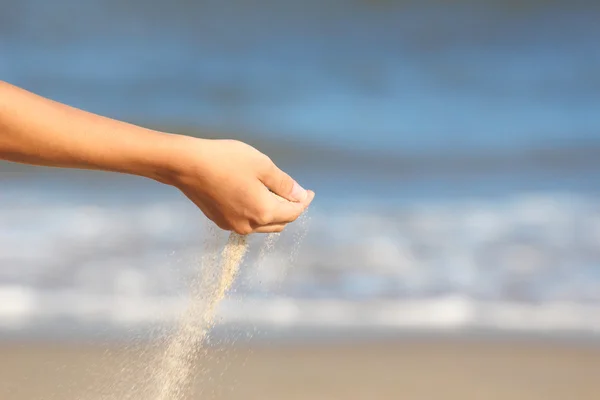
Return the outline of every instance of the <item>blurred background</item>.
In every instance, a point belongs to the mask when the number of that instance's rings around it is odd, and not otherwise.
[[[462,377],[469,388],[469,375],[488,371],[489,399],[502,395],[524,398],[561,393],[557,381],[572,391],[588,376],[586,393],[600,397],[592,371],[600,371],[597,343],[600,327],[600,8],[595,1],[484,0],[480,1],[319,1],[53,0],[0,0],[0,79],[79,108],[153,128],[203,137],[239,138],[259,148],[318,197],[307,216],[282,234],[273,251],[259,261],[260,237],[255,238],[234,293],[222,305],[215,338],[248,337],[265,345],[292,342],[313,348],[340,341],[390,343],[381,349],[374,344],[330,354],[314,350],[314,365],[343,357],[387,359],[396,372],[427,359],[443,370],[424,373],[431,379],[443,379],[468,354],[489,354]],[[137,178],[93,172],[53,170],[0,163],[0,336],[7,341],[61,342],[100,341],[149,337],[157,326],[171,326],[187,303],[187,284],[197,273],[209,222],[175,189]],[[507,380],[492,386],[490,376],[508,376],[482,368],[493,360],[506,363],[508,370],[529,365],[528,361],[498,360],[516,340],[528,342],[517,352],[550,369],[564,343],[585,344],[585,357],[566,351],[559,366],[571,372],[534,375],[535,383]],[[347,393],[333,385],[326,396],[313,385],[319,398],[397,398],[411,387],[416,400],[430,384],[394,387],[407,372],[392,375],[376,374]],[[384,377],[391,390],[374,397],[359,390]],[[502,339],[475,351],[462,342]],[[262,352],[253,356],[276,368]],[[443,349],[415,344],[426,339]],[[350,372],[331,379],[352,380]],[[457,398],[469,398],[467,388]],[[531,350],[543,344],[545,352]]]

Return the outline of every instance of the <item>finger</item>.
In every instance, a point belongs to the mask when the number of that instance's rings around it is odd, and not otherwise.
[[[261,226],[255,229],[254,228],[254,233],[278,233],[283,231],[286,226],[286,224],[271,224],[269,225]]]
[[[286,224],[295,221],[310,204],[314,198],[315,194],[311,191],[307,191],[307,196],[303,202],[296,202],[284,201],[276,200],[277,204],[274,208],[273,215],[273,224],[279,224],[283,223]]]
[[[261,177],[263,184],[274,193],[290,201],[299,202],[306,200],[308,194],[306,190],[301,187],[296,181],[287,174],[278,168],[275,164],[271,164],[271,166],[267,168],[265,172]]]

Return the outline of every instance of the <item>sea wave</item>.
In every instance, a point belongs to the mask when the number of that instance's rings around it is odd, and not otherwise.
[[[559,193],[514,194],[505,198],[422,201],[399,205],[356,205],[339,208],[317,207],[310,211],[310,230],[299,252],[293,248],[307,221],[295,225],[282,234],[273,251],[259,258],[262,236],[252,237],[251,250],[232,295],[221,308],[222,322],[285,325],[391,326],[410,328],[494,327],[498,329],[598,331],[600,310],[600,207],[596,196]],[[90,205],[31,199],[21,202],[13,201],[0,211],[0,328],[19,329],[44,321],[69,321],[74,324],[106,323],[110,325],[132,326],[173,321],[186,304],[189,279],[200,273],[199,261],[209,222],[191,205],[176,201]],[[225,235],[210,239],[225,242]]]

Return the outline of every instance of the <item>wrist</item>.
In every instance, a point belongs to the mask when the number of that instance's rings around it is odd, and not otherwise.
[[[147,163],[142,163],[140,171],[136,174],[150,178],[165,184],[176,185],[181,176],[183,175],[187,164],[186,159],[186,155],[190,150],[190,148],[197,146],[197,142],[204,140],[184,135],[158,132],[155,140],[150,140],[149,143],[150,148],[148,152]]]

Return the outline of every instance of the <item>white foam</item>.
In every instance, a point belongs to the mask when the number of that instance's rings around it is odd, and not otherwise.
[[[597,330],[600,301],[600,210],[596,197],[546,193],[509,197],[505,199],[408,204],[394,210],[363,208],[311,211],[314,224],[295,263],[282,281],[280,271],[288,268],[288,254],[295,232],[283,233],[275,250],[258,269],[250,264],[241,270],[245,284],[237,288],[244,303],[229,300],[222,306],[222,320],[234,323],[252,322],[285,326],[305,325],[370,326],[409,328],[453,329],[480,326],[494,329],[539,330],[548,329]],[[0,326],[22,326],[36,322],[37,318],[47,321],[67,319],[83,324],[101,321],[117,326],[171,321],[184,304],[184,283],[196,264],[204,222],[197,210],[174,203],[152,202],[127,206],[99,206],[38,202],[34,199],[0,210],[0,237]],[[278,295],[264,298],[270,292]],[[196,219],[198,224],[185,223]]]
[[[35,295],[31,289],[20,285],[4,285],[0,287],[0,326],[8,328],[17,328],[22,326],[27,322],[32,319],[35,310],[39,307],[36,303]]]

